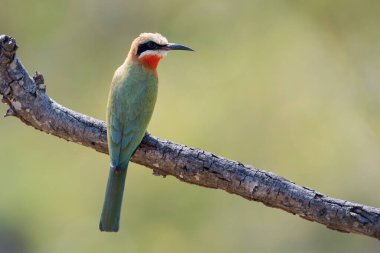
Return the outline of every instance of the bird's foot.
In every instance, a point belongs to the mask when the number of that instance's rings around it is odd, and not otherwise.
[[[163,171],[155,169],[153,169],[153,173],[151,173],[155,176],[162,176],[164,179],[167,175],[167,173],[163,172]]]

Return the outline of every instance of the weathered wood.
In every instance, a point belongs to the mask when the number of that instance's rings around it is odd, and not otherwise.
[[[158,175],[171,175],[184,182],[206,187],[221,189],[247,199],[261,202],[268,206],[281,209],[293,214],[296,214],[305,219],[323,224],[328,228],[344,232],[350,232],[362,234],[380,239],[380,209],[329,197],[306,187],[302,187],[272,173],[217,156],[211,153],[198,149],[192,148],[166,140],[154,137],[147,133],[131,161],[152,169]],[[29,75],[16,56],[16,43],[14,39],[3,34],[0,38],[0,92],[3,96],[3,102],[10,106],[5,116],[15,116],[28,125],[45,132],[59,137],[94,149],[107,154],[106,127],[104,122],[73,111],[58,104],[46,95],[44,81],[42,75],[38,74],[33,78]]]

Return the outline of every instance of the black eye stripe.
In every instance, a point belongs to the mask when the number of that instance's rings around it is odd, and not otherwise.
[[[137,55],[141,55],[141,53],[145,52],[143,51],[152,50],[156,50],[162,47],[163,46],[156,43],[153,41],[149,41],[139,45],[137,51]]]

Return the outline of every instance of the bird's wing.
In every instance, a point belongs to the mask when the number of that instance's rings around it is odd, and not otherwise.
[[[137,114],[136,118],[129,117],[129,115],[126,117],[123,129],[120,146],[119,161],[119,165],[122,169],[126,167],[131,157],[136,149],[139,145],[144,135],[146,130],[146,126],[142,123],[144,116],[143,112],[142,114]]]
[[[123,168],[127,165],[130,158],[140,143],[145,134],[149,122],[154,109],[157,93],[157,77],[148,73],[142,72],[141,68],[136,68],[130,66],[127,73],[117,70],[113,79],[108,105],[107,121],[108,125],[108,143],[112,166],[117,166]]]
[[[122,169],[126,167],[130,158],[140,143],[145,134],[147,126],[151,117],[153,111],[155,99],[148,96],[146,90],[140,90],[140,92],[133,91],[127,96],[115,96],[109,106],[108,114],[109,148],[112,166],[116,166]]]
[[[117,111],[113,111],[111,108],[109,108],[107,118],[107,131],[108,143],[109,153],[111,161],[111,166],[113,166],[114,167],[118,165],[121,144],[123,131],[123,121],[122,117],[123,115],[118,114]],[[111,106],[113,105],[108,105]]]

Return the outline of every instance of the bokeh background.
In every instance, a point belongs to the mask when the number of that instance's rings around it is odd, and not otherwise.
[[[196,49],[196,53],[172,52],[159,67],[160,84],[158,101],[149,129],[152,134],[272,171],[295,182],[335,197],[380,207],[380,149],[380,1],[328,1],[204,0],[182,1],[126,0],[96,1],[92,0],[38,1],[0,0],[0,32],[16,37],[19,47],[18,55],[31,74],[36,69],[44,74],[48,94],[62,105],[103,120],[109,85],[113,72],[124,60],[132,40],[142,31],[160,32],[174,42],[179,42]],[[15,252],[40,253],[77,252],[358,252],[380,252],[380,246],[377,240],[358,235],[338,233],[284,212],[216,190],[206,189],[182,183],[173,178],[153,177],[149,169],[133,164],[129,170],[120,232],[116,234],[99,233],[98,225],[108,172],[108,157],[89,149],[42,133],[24,125],[15,117],[0,120],[0,243],[5,247],[15,247]],[[5,111],[7,106],[1,105],[0,110]]]

